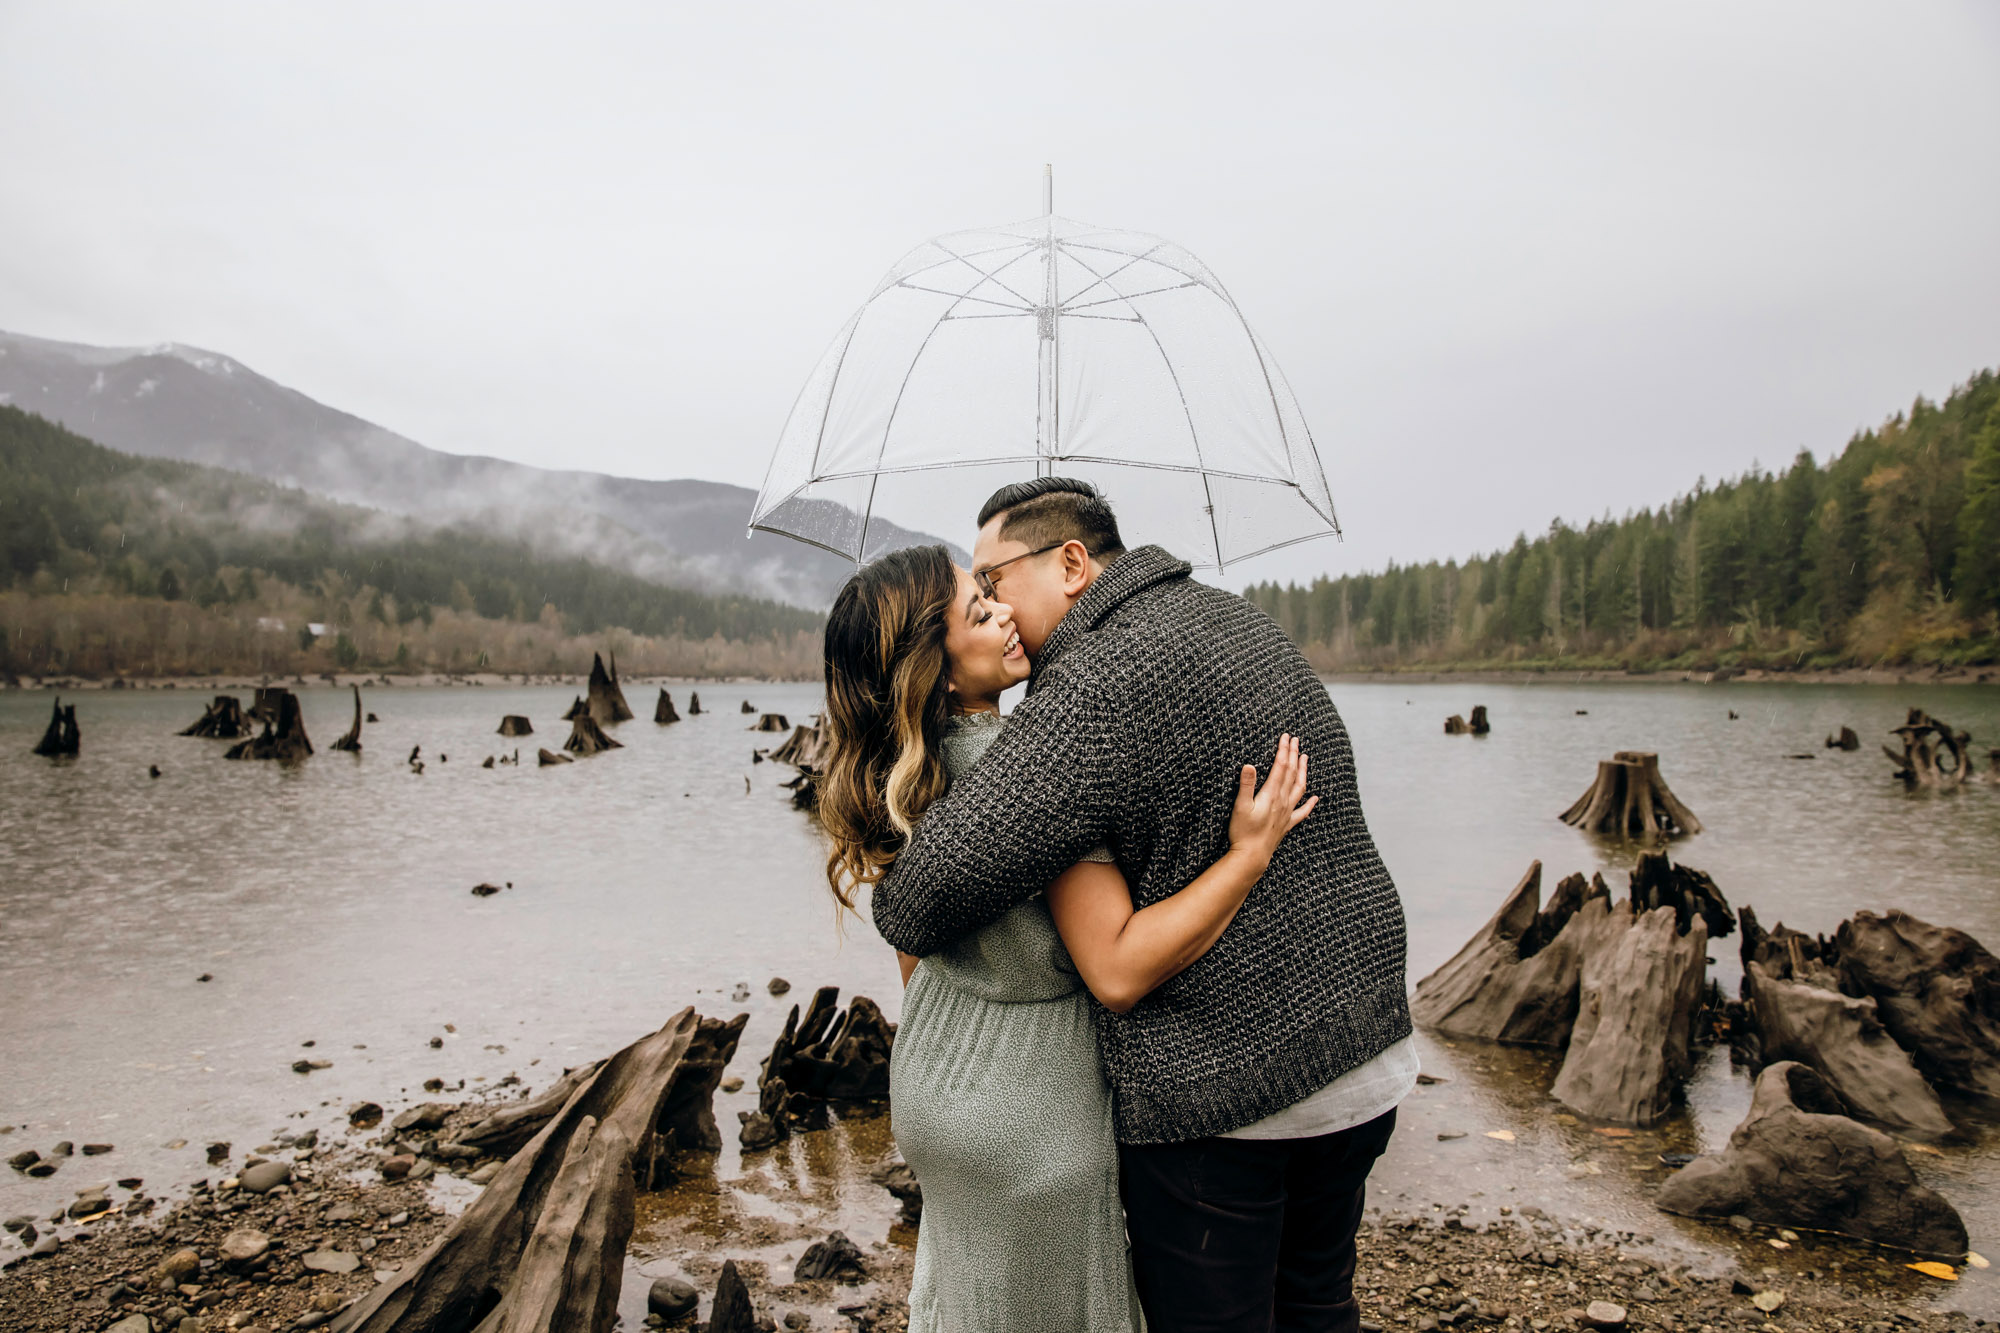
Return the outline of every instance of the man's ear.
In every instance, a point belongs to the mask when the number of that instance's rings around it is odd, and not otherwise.
[[[1087,548],[1079,540],[1072,540],[1065,543],[1060,551],[1062,587],[1065,595],[1072,599],[1078,598],[1086,591],[1093,579],[1092,561]]]

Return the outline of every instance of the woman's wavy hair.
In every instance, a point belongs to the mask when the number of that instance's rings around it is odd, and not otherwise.
[[[825,634],[825,674],[830,750],[819,784],[818,816],[833,844],[826,868],[829,884],[840,907],[855,911],[855,888],[878,881],[893,864],[924,811],[945,792],[949,780],[940,749],[948,715],[947,616],[958,591],[955,566],[945,546],[931,544],[892,552],[863,567],[841,589],[830,612]]]

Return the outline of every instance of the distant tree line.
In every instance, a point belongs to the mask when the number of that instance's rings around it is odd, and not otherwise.
[[[1779,474],[1758,469],[1653,509],[1575,526],[1557,520],[1546,533],[1485,556],[1316,580],[1308,586],[1260,583],[1244,595],[1274,617],[1322,668],[1527,663],[1645,667],[1742,664],[1810,666],[1887,662],[1967,663],[2000,660],[2000,376],[1985,370],[1955,390],[1941,406],[1921,400],[1877,429],[1861,432],[1824,465],[1804,450]]]
[[[824,617],[774,601],[704,594],[661,584],[579,558],[545,556],[525,544],[458,527],[435,528],[218,469],[137,457],[104,448],[36,415],[0,404],[0,589],[32,596],[95,596],[122,605],[179,601],[213,614],[283,605],[295,615],[342,627],[342,667],[405,665],[411,641],[448,610],[462,624],[479,621],[543,627],[547,640],[622,630],[639,637],[686,643],[711,640],[777,643],[789,664],[799,641],[817,636]],[[361,643],[402,643],[404,661],[366,659]],[[14,671],[44,667],[14,661]],[[10,652],[0,638],[0,666]]]

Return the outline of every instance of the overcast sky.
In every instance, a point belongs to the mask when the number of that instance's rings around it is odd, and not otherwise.
[[[100,344],[194,343],[439,449],[646,477],[701,477],[756,486],[797,388],[833,334],[893,260],[927,235],[1037,214],[1042,162],[1055,162],[1060,213],[1172,236],[1218,272],[1290,377],[1317,438],[1347,533],[1230,571],[1284,579],[1485,550],[1549,523],[1660,502],[1697,481],[1837,448],[1851,432],[2000,361],[2000,6],[1990,3],[1258,4],[861,5],[72,3],[0,0],[0,329]]]

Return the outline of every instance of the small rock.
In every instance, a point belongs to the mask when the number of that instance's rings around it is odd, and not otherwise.
[[[57,1164],[49,1160],[41,1160],[27,1167],[25,1172],[28,1176],[38,1178],[45,1178],[54,1174],[57,1169]]]
[[[228,1159],[231,1151],[231,1144],[225,1141],[212,1143],[206,1147],[206,1157],[209,1165],[220,1165]]]
[[[780,1137],[772,1120],[761,1112],[741,1112],[739,1116],[742,1124],[740,1135],[741,1146],[747,1150],[757,1150],[769,1147],[778,1142]]]
[[[75,1150],[72,1142],[65,1140],[57,1143],[51,1150],[51,1157],[67,1157],[73,1155]]]
[[[352,1127],[367,1128],[379,1123],[383,1115],[383,1108],[378,1104],[371,1101],[362,1101],[349,1106],[347,1113],[349,1122]]]
[[[1619,1330],[1624,1328],[1627,1318],[1626,1308],[1610,1301],[1591,1301],[1586,1308],[1581,1322],[1588,1327],[1601,1330]]]
[[[741,1003],[748,1000],[751,992],[748,982],[739,982],[732,988],[730,999],[732,1003]]]
[[[111,1324],[104,1333],[153,1333],[153,1324],[146,1315],[136,1313]]]
[[[1746,1216],[1737,1214],[1729,1216],[1727,1220],[1729,1225],[1740,1232],[1750,1232],[1755,1224]]]
[[[232,1231],[226,1235],[218,1247],[218,1257],[227,1265],[245,1265],[263,1255],[270,1246],[270,1238],[261,1231],[246,1228]]]
[[[399,1180],[408,1176],[417,1163],[413,1155],[406,1153],[399,1153],[388,1158],[381,1164],[380,1171],[386,1180]]]
[[[454,1108],[450,1105],[432,1102],[412,1107],[395,1117],[391,1127],[398,1131],[433,1131],[442,1126]]]
[[[477,1185],[485,1185],[491,1182],[500,1173],[504,1166],[501,1161],[495,1160],[486,1163],[467,1175],[466,1179],[471,1183]]]
[[[773,996],[781,996],[789,992],[791,988],[791,983],[783,977],[773,977],[767,984],[767,992]]]
[[[741,1091],[744,1085],[744,1079],[739,1076],[732,1075],[724,1079],[720,1085],[720,1090],[725,1093],[733,1093]]]
[[[103,1155],[114,1151],[114,1145],[106,1143],[87,1143],[82,1146],[83,1155],[90,1156]]]
[[[439,1049],[443,1046],[442,1036],[434,1036],[429,1039],[429,1046],[434,1049]]]
[[[32,1257],[45,1257],[52,1256],[57,1253],[60,1247],[60,1240],[54,1233],[42,1237],[35,1245],[30,1252]]]
[[[359,1256],[349,1252],[322,1249],[308,1252],[301,1259],[302,1266],[309,1271],[341,1275],[357,1271],[361,1264]]]
[[[333,1067],[331,1061],[299,1059],[291,1063],[291,1067],[294,1072],[304,1074]]]
[[[280,1161],[265,1161],[249,1167],[242,1172],[240,1179],[241,1188],[255,1194],[264,1194],[277,1186],[289,1182],[292,1173],[290,1165]]]
[[[649,1311],[665,1320],[679,1319],[695,1311],[698,1303],[698,1294],[695,1288],[686,1282],[670,1277],[660,1277],[652,1283],[647,1296],[647,1304]]]
[[[809,1246],[795,1268],[794,1280],[800,1282],[829,1279],[845,1282],[860,1282],[868,1276],[865,1258],[860,1250],[843,1232],[834,1231],[825,1240]]]
[[[1460,1131],[1443,1131],[1436,1135],[1437,1141],[1450,1141],[1465,1138],[1467,1133]]]
[[[213,981],[213,973],[202,973],[197,978],[197,982],[205,983]]]
[[[495,895],[502,891],[498,886],[485,881],[474,886],[471,890],[472,895],[483,897]]]
[[[1416,1080],[1419,1086],[1432,1086],[1448,1082],[1448,1078],[1424,1072],[1419,1072]]]
[[[167,1256],[153,1271],[157,1277],[168,1279],[177,1285],[200,1272],[200,1258],[196,1250],[183,1248]]]
[[[78,1199],[69,1206],[68,1214],[71,1219],[82,1220],[97,1216],[110,1210],[112,1206],[111,1201],[100,1193],[89,1193]]]
[[[8,1164],[17,1171],[24,1171],[41,1160],[40,1152],[30,1149],[18,1153],[8,1158]]]
[[[1754,1293],[1750,1298],[1750,1303],[1758,1309],[1766,1313],[1774,1313],[1786,1303],[1786,1292],[1775,1290],[1764,1290]]]

